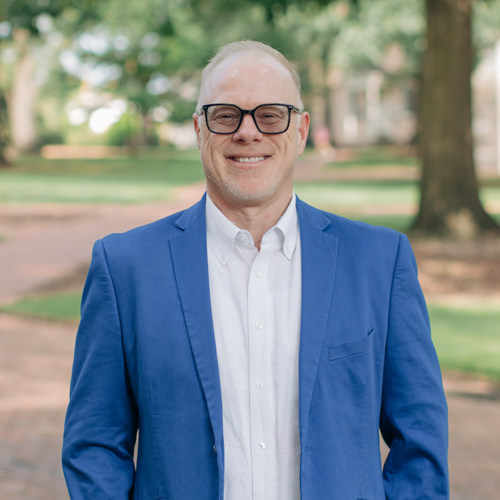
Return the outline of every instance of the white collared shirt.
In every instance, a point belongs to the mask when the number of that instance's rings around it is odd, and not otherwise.
[[[211,304],[221,385],[223,413],[223,432],[225,453],[224,500],[299,500],[300,448],[298,418],[298,365],[301,307],[301,253],[298,222],[294,194],[288,208],[274,227],[268,230],[262,239],[260,252],[255,248],[253,238],[247,230],[241,230],[226,218],[207,196],[206,206],[208,262]]]

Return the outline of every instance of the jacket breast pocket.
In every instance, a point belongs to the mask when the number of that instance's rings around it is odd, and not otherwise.
[[[373,334],[373,329],[364,337],[360,338],[344,343],[328,346],[328,358],[330,362],[336,361],[345,358],[357,356],[369,351],[372,342]]]

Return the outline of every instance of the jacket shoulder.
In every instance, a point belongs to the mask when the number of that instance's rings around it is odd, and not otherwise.
[[[403,234],[393,229],[350,219],[328,212],[312,206],[300,200],[299,211],[303,213],[303,217],[308,219],[311,222],[327,233],[342,239],[350,240],[358,244],[364,242],[369,242],[373,243],[378,242],[388,244],[392,242],[398,243]]]

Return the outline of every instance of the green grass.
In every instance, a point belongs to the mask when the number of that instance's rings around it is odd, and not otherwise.
[[[480,194],[480,196],[483,203],[494,202],[500,202],[500,185],[498,186],[488,186],[487,184],[481,189]]]
[[[203,172],[197,150],[183,151],[161,149],[136,157],[98,159],[48,160],[37,157],[24,157],[14,164],[13,168],[0,170],[0,203],[60,202],[75,203],[136,203],[165,200],[171,197],[173,188],[203,181]]]
[[[171,199],[174,188],[205,180],[197,149],[182,151],[169,148],[158,148],[141,152],[137,157],[130,156],[96,159],[53,160],[36,157],[22,157],[14,163],[13,168],[0,170],[0,203],[26,203],[53,202],[76,203],[138,203]],[[411,180],[380,180],[360,181],[297,182],[295,187],[299,196],[308,202],[330,211],[384,225],[384,219],[375,214],[368,217],[356,217],[356,208],[366,205],[409,205],[415,208],[418,201],[418,183]],[[392,166],[417,166],[417,159],[396,154],[394,149],[378,148],[358,152],[353,160],[336,162],[332,165],[339,169],[360,168],[374,168]],[[480,192],[484,202],[500,200],[500,182],[490,178]],[[401,217],[388,225],[401,230]]]
[[[443,369],[457,370],[491,377],[500,380],[500,308],[484,306],[474,308],[470,308],[430,305],[429,312],[431,320],[433,340]]]
[[[80,316],[80,311],[81,291],[58,293],[53,293],[36,296],[26,297],[12,303],[0,306],[0,311],[6,313],[26,316],[52,320],[78,320]]]
[[[311,204],[329,207],[344,207],[369,205],[404,204],[416,204],[418,199],[418,187],[416,182],[409,180],[373,180],[369,181],[363,181],[299,182],[295,183],[295,189],[299,197]]]
[[[342,213],[341,215],[350,219],[362,221],[374,225],[383,226],[388,227],[403,233],[408,232],[415,217],[411,215],[386,214],[382,215],[371,215],[351,214],[347,213]]]
[[[344,168],[362,168],[385,167],[394,167],[417,166],[419,165],[419,160],[415,157],[401,155],[400,151],[392,147],[375,147],[373,148],[367,148],[363,150],[357,151],[353,159],[341,161],[335,161],[329,164],[329,168],[341,169]]]

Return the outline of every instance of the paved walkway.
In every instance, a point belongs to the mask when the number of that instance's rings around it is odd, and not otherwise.
[[[19,298],[49,281],[60,279],[72,272],[77,266],[90,260],[92,246],[95,240],[112,232],[122,232],[137,226],[148,223],[180,210],[199,200],[204,191],[204,185],[200,184],[180,189],[176,200],[170,202],[130,205],[27,204],[0,204],[0,235],[6,238],[0,245],[0,258],[2,278],[0,282],[0,304]]]

